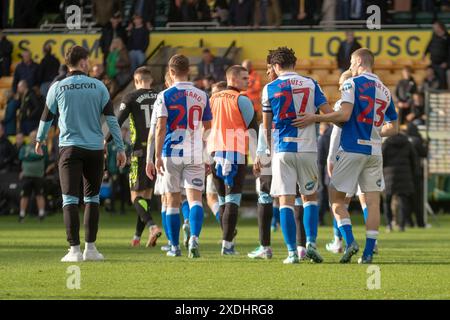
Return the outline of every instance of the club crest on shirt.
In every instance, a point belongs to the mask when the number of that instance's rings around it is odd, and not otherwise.
[[[119,109],[121,111],[125,110],[126,106],[126,104],[125,103],[121,103]]]
[[[305,189],[309,191],[313,189],[315,185],[315,181],[311,181],[309,182],[305,185]]]
[[[197,178],[196,178],[192,180],[192,184],[199,187],[203,186],[203,181],[201,179]]]

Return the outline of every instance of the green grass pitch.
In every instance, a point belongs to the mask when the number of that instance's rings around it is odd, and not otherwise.
[[[367,273],[368,265],[357,265],[355,257],[350,265],[339,265],[339,256],[327,253],[323,246],[333,236],[331,227],[320,227],[318,244],[325,261],[319,265],[305,262],[295,265],[282,265],[286,252],[280,230],[273,234],[274,258],[268,261],[251,260],[245,255],[257,245],[258,233],[256,219],[240,219],[238,226],[237,249],[241,255],[233,257],[220,257],[220,231],[216,222],[211,218],[206,219],[201,238],[201,259],[189,260],[185,249],[181,258],[168,258],[160,249],[160,245],[166,241],[163,235],[156,248],[130,248],[129,243],[135,227],[135,214],[130,211],[124,216],[111,216],[105,212],[101,214],[97,247],[105,255],[106,261],[78,263],[81,271],[81,289],[68,289],[66,283],[69,276],[67,269],[70,264],[59,262],[60,258],[66,253],[65,231],[61,214],[50,217],[41,224],[34,218],[27,218],[25,224],[18,224],[16,217],[0,217],[0,299],[450,299],[450,216],[439,216],[440,225],[427,230],[409,229],[403,233],[396,232],[389,234],[384,233],[384,228],[380,229],[380,254],[375,256],[374,262],[380,269],[381,289],[368,290],[367,283],[371,274]],[[357,241],[364,247],[364,231],[360,218],[356,215],[354,228]],[[146,230],[143,241],[147,236]]]

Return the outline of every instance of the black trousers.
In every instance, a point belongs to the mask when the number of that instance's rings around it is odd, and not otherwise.
[[[413,205],[413,199],[412,195],[408,194],[396,194],[399,202],[399,212],[398,223],[401,229],[405,228],[406,223],[411,222],[411,216]],[[392,197],[393,199],[393,194],[386,194],[383,203],[386,222],[387,225],[391,225],[393,221],[393,215],[391,207]]]
[[[85,207],[84,223],[85,229],[85,238],[86,242],[95,242],[98,230],[99,210],[98,196],[103,175],[104,161],[103,150],[90,150],[74,146],[60,147],[59,165],[60,183],[63,196],[63,205],[64,221],[66,226],[67,240],[72,247],[80,244],[79,231],[80,225],[78,209],[78,204],[67,199],[80,198],[80,186],[83,181],[83,188]]]
[[[129,201],[129,197],[130,191],[128,174],[124,173],[120,173],[112,176],[111,178],[112,186],[111,207],[112,211],[115,211],[115,201],[117,200],[117,196],[119,193],[120,206],[120,210],[123,211],[125,210],[125,206]]]

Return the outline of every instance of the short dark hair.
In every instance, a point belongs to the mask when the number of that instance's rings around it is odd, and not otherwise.
[[[230,67],[226,70],[226,76],[227,78],[231,76],[234,77],[238,76],[241,72],[248,72],[248,70],[240,65],[234,65]]]
[[[267,64],[271,64],[271,59],[273,51],[274,50],[269,50],[269,52],[266,58],[266,62]]]
[[[152,81],[153,79],[150,68],[147,66],[141,66],[135,70],[134,75],[135,76],[139,75],[143,81]]]
[[[170,58],[169,63],[168,62],[169,69],[172,69],[176,75],[185,75],[189,73],[189,59],[185,56],[181,54],[176,54]]]
[[[202,78],[205,80],[209,81],[216,82],[216,80],[213,75],[209,74],[204,77]]]
[[[212,85],[212,88],[216,88],[220,91],[225,90],[227,87],[227,82],[225,81],[219,81],[221,82],[217,82]]]
[[[293,50],[287,47],[278,47],[277,49],[272,51],[270,54],[271,55],[270,60],[270,64],[275,65],[275,64],[279,64],[283,69],[293,67],[295,67],[297,59]]]
[[[66,64],[70,67],[74,67],[77,66],[80,61],[88,58],[89,54],[88,50],[81,46],[75,45],[68,50],[65,56],[65,60]]]

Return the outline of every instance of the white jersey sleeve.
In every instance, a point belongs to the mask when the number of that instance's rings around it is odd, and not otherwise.
[[[347,102],[353,104],[354,104],[355,100],[355,85],[353,79],[349,79],[345,81],[342,86],[341,97],[342,102]]]
[[[156,100],[154,105],[154,109],[155,119],[162,117],[168,117],[168,113],[167,109],[165,105],[164,96],[164,91],[160,93],[159,93]]]
[[[340,145],[341,133],[342,129],[336,125],[333,125],[332,134],[331,132],[330,141],[330,145],[327,159],[327,163],[329,163],[334,164],[338,150]]]

